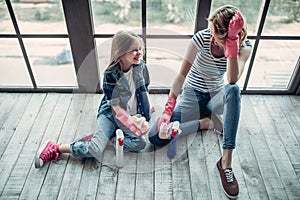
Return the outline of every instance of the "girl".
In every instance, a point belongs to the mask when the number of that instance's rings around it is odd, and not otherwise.
[[[37,156],[35,160],[35,167],[40,168],[47,162],[53,159],[57,161],[61,153],[69,153],[76,157],[93,157],[97,158],[104,150],[107,144],[114,135],[115,131],[119,128],[123,130],[125,138],[124,141],[124,150],[134,152],[141,150],[145,147],[146,143],[141,136],[147,133],[150,128],[148,122],[150,119],[150,105],[148,95],[149,76],[147,67],[145,63],[142,59],[144,46],[142,39],[134,33],[126,31],[120,31],[113,36],[110,63],[104,73],[103,84],[104,95],[100,104],[97,117],[97,126],[94,134],[83,139],[76,141],[71,144],[57,144],[49,141],[42,151]],[[137,115],[142,117],[137,117]]]
[[[216,123],[210,118],[211,114],[223,114],[223,121],[224,125],[223,132],[223,154],[217,164],[225,194],[231,198],[237,197],[239,192],[238,184],[231,167],[232,161],[232,152],[235,147],[236,136],[237,132],[240,113],[240,91],[239,87],[236,83],[239,79],[243,71],[246,62],[250,55],[251,49],[251,44],[246,38],[247,34],[245,21],[239,10],[235,7],[228,5],[217,9],[209,19],[209,28],[198,32],[193,37],[181,66],[180,70],[173,83],[163,114],[152,127],[149,133],[149,139],[152,144],[159,146],[164,146],[170,142],[170,128],[173,121],[179,121],[181,132],[180,137],[203,129],[216,128]],[[180,103],[176,105],[176,99],[179,94],[184,82],[185,83]],[[227,71],[227,80],[228,84],[224,84],[224,75]]]

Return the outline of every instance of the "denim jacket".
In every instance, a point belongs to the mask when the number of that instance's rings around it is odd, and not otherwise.
[[[104,95],[101,101],[98,111],[98,115],[103,114],[112,119],[115,114],[113,111],[111,106],[116,105],[120,105],[120,107],[126,110],[128,101],[132,95],[130,91],[129,84],[126,77],[124,76],[122,70],[121,72],[120,67],[117,63],[117,65],[107,68],[104,73],[103,84]],[[145,63],[142,59],[138,65],[133,64],[132,73],[136,89],[135,93],[137,101],[137,114],[139,114],[146,118],[148,122],[150,119],[150,103],[148,93],[148,86],[150,82],[149,73]]]

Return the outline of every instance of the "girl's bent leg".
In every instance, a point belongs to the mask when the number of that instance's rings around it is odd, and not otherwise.
[[[60,154],[61,153],[71,153],[70,144],[61,144],[59,147]]]
[[[75,142],[73,142],[70,146],[70,152],[73,156],[78,157],[93,157],[89,152],[88,148],[90,144],[90,141],[85,142],[77,141]]]
[[[96,126],[93,137],[92,137],[91,141],[87,141],[83,142],[81,141],[77,141],[71,144],[70,147],[70,151],[73,156],[78,157],[95,157],[96,159],[100,158],[100,157],[111,137],[116,129],[116,125],[108,118],[104,115],[100,115],[99,117],[98,115]]]

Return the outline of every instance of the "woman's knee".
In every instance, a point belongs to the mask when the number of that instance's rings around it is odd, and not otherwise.
[[[234,97],[239,99],[240,97],[240,89],[238,85],[236,84],[227,84],[225,87],[225,93],[226,97]]]

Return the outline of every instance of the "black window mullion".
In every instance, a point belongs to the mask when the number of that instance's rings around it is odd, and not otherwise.
[[[20,32],[16,19],[12,6],[10,0],[6,0],[6,4],[15,30],[18,41],[20,45],[21,50],[25,61],[28,72],[30,76],[31,81],[34,89],[37,89],[36,81],[35,80],[30,63],[28,57]]]
[[[288,87],[288,91],[292,94],[296,95],[300,95],[300,57],[299,55],[295,68],[293,75],[290,80],[290,83]]]
[[[208,21],[206,20],[209,16],[211,7],[211,0],[198,0],[197,3],[197,9],[196,13],[195,26],[194,33],[196,33],[201,30],[206,29],[208,26]]]
[[[255,58],[257,51],[258,45],[261,38],[261,36],[265,21],[268,11],[270,3],[270,0],[265,0],[264,4],[260,21],[256,37],[252,53],[250,60],[249,67],[247,72],[243,89],[243,91],[246,91],[249,80],[253,66]]]
[[[142,0],[141,4],[143,5],[141,7],[142,11],[141,9],[142,15],[142,36],[145,46],[145,52],[144,59],[146,62],[147,53],[146,48],[147,50],[147,45],[146,41],[147,35],[147,23],[146,8],[146,0]]]

